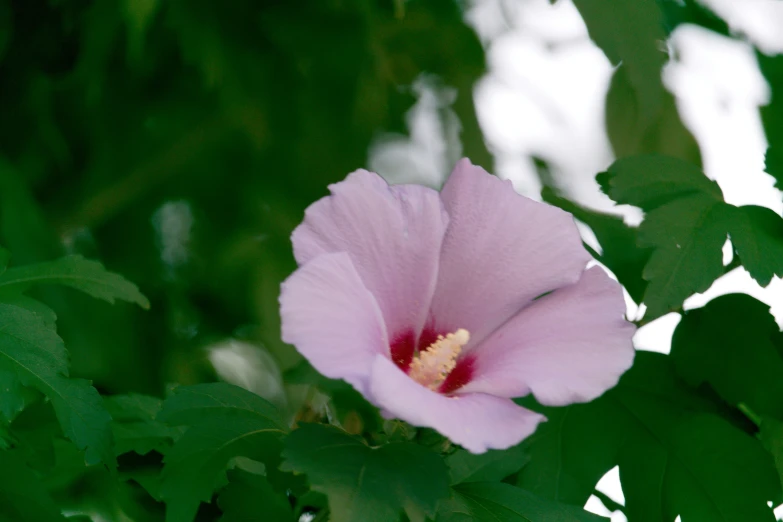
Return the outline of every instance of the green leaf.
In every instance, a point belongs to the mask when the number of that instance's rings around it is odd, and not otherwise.
[[[25,392],[25,388],[17,376],[15,371],[0,366],[0,392],[2,392],[2,399],[0,399],[0,419],[4,419],[7,422],[12,420],[17,414],[23,410],[27,402]]]
[[[620,159],[613,163],[606,172],[598,174],[596,178],[604,193],[618,203],[634,205],[648,212],[678,198],[695,195],[704,195],[716,202],[723,201],[722,193],[716,182],[709,179],[695,166],[683,160],[663,155],[649,154]]]
[[[222,416],[246,415],[254,419],[262,418],[281,431],[285,431],[285,426],[281,419],[279,410],[270,403],[256,394],[237,386],[225,383],[208,383],[189,386],[181,386],[175,389],[172,395],[164,401],[162,409],[157,417],[158,420],[173,425],[196,425],[202,423],[205,418],[217,419]]]
[[[729,235],[739,258],[752,277],[763,286],[768,285],[774,275],[783,275],[783,220],[769,209],[755,206],[736,207],[725,203],[718,185],[704,176],[695,166],[676,158],[654,155],[645,155],[618,160],[605,172],[596,177],[603,190],[616,202],[638,206],[646,212],[645,220],[638,230],[637,244],[654,250],[641,275],[649,282],[644,294],[644,302],[647,306],[646,319],[651,320],[673,310],[678,310],[685,299],[694,293],[703,292],[725,271],[722,261],[722,248]]]
[[[783,276],[783,219],[769,208],[752,206],[730,207],[730,213],[726,221],[733,247],[749,274],[762,286],[767,286],[774,276]]]
[[[445,459],[449,468],[450,478],[450,484],[456,484],[469,482],[500,481],[520,470],[529,460],[529,456],[521,444],[505,450],[491,450],[481,454],[474,454],[460,448]]]
[[[8,263],[11,257],[10,251],[0,246],[0,276],[7,268]]]
[[[137,286],[117,274],[107,271],[102,264],[96,261],[88,260],[78,255],[61,258],[54,261],[11,268],[0,276],[0,291],[23,291],[33,285],[40,284],[58,284],[68,286],[86,293],[94,298],[101,299],[113,304],[118,299],[138,304],[145,309],[149,309],[149,302],[145,296],[139,292]]]
[[[615,67],[606,97],[605,112],[607,133],[616,156],[620,158],[641,153],[663,153],[700,163],[700,156],[697,142],[680,120],[674,98],[664,87],[661,77],[661,70],[668,57],[665,48],[666,36],[661,2],[654,0],[638,0],[634,2],[616,2],[612,0],[575,0],[574,3],[584,20],[591,38],[603,51]]]
[[[102,477],[102,489],[108,481],[113,482],[113,475],[104,466],[95,466],[91,470],[85,462],[83,453],[73,443],[59,437],[46,441],[52,445],[55,465],[51,468],[43,470],[46,485],[52,492],[58,492],[82,479],[90,480],[87,475]]]
[[[575,405],[562,408],[543,410],[548,420],[538,427],[537,431],[525,441],[526,450],[530,456],[530,461],[520,472],[517,484],[537,495],[550,500],[583,506],[592,493],[596,484],[604,474],[616,465],[624,434],[622,430],[613,428],[617,415],[614,407],[605,400],[598,400],[587,406]]]
[[[454,486],[452,498],[441,507],[436,522],[548,522],[552,521],[565,522],[593,522],[606,521],[607,519],[588,512],[579,507],[540,498],[526,490],[505,483],[491,482],[475,482]]]
[[[706,291],[719,276],[723,275],[722,248],[727,238],[726,224],[724,218],[727,205],[702,194],[697,194],[679,199],[649,212],[639,230],[639,246],[655,248],[643,272],[643,276],[649,283],[645,292],[644,301],[647,306],[646,317],[650,320],[680,308],[685,299],[694,294]]]
[[[642,300],[647,283],[642,277],[643,268],[649,259],[651,251],[649,248],[638,248],[637,243],[638,229],[625,224],[622,217],[603,213],[585,208],[555,194],[551,187],[545,187],[542,191],[542,199],[572,214],[575,218],[589,226],[595,234],[602,249],[602,254],[593,255],[614,273],[633,299],[639,304]]]
[[[239,456],[264,461],[276,456],[279,451],[279,437],[283,432],[267,419],[260,416],[255,419],[243,416],[208,419],[202,424],[191,426],[166,454],[162,475],[161,496],[167,506],[166,522],[188,522],[193,519],[201,501],[208,502],[212,496],[212,492],[226,483],[225,471],[231,460]]]
[[[662,67],[668,58],[665,46],[664,9],[668,3],[654,0],[640,0],[632,3],[607,0],[575,0],[575,5],[584,19],[589,35],[603,51],[615,67],[607,93],[605,107],[607,133],[616,157],[620,158],[641,153],[663,153],[700,164],[701,160],[697,142],[680,119],[674,98],[664,87],[661,76]]]
[[[268,461],[278,457],[280,449],[279,437],[286,431],[276,409],[265,400],[244,389],[223,383],[212,383],[177,388],[172,396],[164,402],[162,410],[157,419],[173,425],[187,425],[187,431],[166,453],[162,475],[161,496],[167,505],[166,522],[190,522],[196,514],[200,501],[210,501],[213,491],[226,484],[226,469],[235,457],[245,457],[260,461]]]
[[[623,64],[628,70],[628,76],[639,100],[641,116],[643,120],[652,117],[660,106],[663,89],[660,79],[661,69],[667,57],[660,47],[662,42],[666,40],[662,20],[662,14],[655,0],[639,0],[632,3],[609,0],[575,0],[574,3],[585,22],[591,39],[598,45],[614,65]]]
[[[591,403],[543,410],[549,419],[529,441],[530,463],[520,471],[518,485],[541,497],[583,506],[600,476],[619,464],[628,520],[649,521],[672,520],[681,513],[685,522],[708,520],[730,522],[775,520],[766,502],[778,498],[780,487],[770,458],[760,443],[722,418],[722,406],[690,388],[675,375],[667,356],[638,351],[634,365],[621,379],[617,387]]]
[[[81,449],[86,450],[85,459],[90,464],[103,462],[111,467],[115,462],[111,447],[110,417],[103,406],[100,395],[86,380],[68,378],[67,354],[61,339],[47,321],[29,310],[12,304],[0,302],[0,369],[13,372],[23,385],[36,388],[50,399],[64,433]],[[13,403],[19,399],[11,394],[4,399],[3,410],[15,407]]]
[[[104,403],[112,418],[112,429],[115,443],[114,452],[118,456],[132,451],[140,455],[145,455],[153,450],[162,453],[171,446],[172,442],[184,432],[181,428],[173,428],[155,419],[161,408],[162,401],[158,398],[137,394],[129,394],[104,397]]]
[[[671,357],[679,374],[695,387],[707,381],[723,399],[734,406],[745,402],[755,413],[783,418],[783,359],[777,345],[782,337],[767,305],[745,294],[731,294],[718,297],[702,308],[686,312],[674,332],[672,342]]]
[[[630,444],[620,462],[620,476],[626,498],[626,511],[630,520],[657,522],[661,520],[673,520],[679,514],[684,522],[712,521],[729,522],[775,521],[775,516],[767,503],[780,495],[780,487],[769,455],[757,441],[714,416],[704,414],[687,419],[668,430],[662,430],[647,419],[641,419],[647,431],[630,439]]]
[[[124,481],[132,481],[136,483],[152,498],[158,502],[162,502],[160,491],[161,489],[161,469],[157,466],[141,466],[125,470],[121,469],[118,474],[119,478]]]
[[[103,397],[105,404],[114,421],[154,420],[160,411],[162,404],[162,400],[156,397],[132,393],[131,394],[115,395]]]
[[[617,399],[623,395],[652,399],[648,415],[658,414],[662,423],[698,412],[718,412],[718,407],[701,395],[696,393],[679,378],[668,356],[655,353],[639,351],[635,355],[634,365],[621,379],[616,388],[588,404],[578,404],[557,408],[545,408],[526,399],[518,400],[523,406],[544,413],[548,419],[524,444],[532,459],[520,472],[518,485],[546,498],[579,505],[585,504],[599,479],[618,463],[620,449],[629,432],[633,431],[634,418],[628,416],[626,409]]]
[[[612,75],[605,102],[606,131],[616,157],[622,158],[639,154],[659,153],[679,158],[697,165],[702,163],[698,143],[680,119],[674,95],[661,88],[660,76],[650,79],[659,96],[645,100],[641,99],[638,91],[632,83],[631,70],[624,64],[619,64]]]
[[[761,423],[761,431],[760,435],[763,443],[767,450],[772,454],[779,477],[781,485],[783,486],[783,422],[773,418],[765,417]]]
[[[261,520],[271,522],[294,522],[294,514],[290,504],[284,496],[274,491],[265,476],[237,468],[228,473],[229,484],[222,490],[218,498],[218,505],[223,512],[220,522],[256,522]]]
[[[365,521],[369,517],[378,522],[398,522],[402,508],[411,518],[420,517],[421,512],[433,517],[439,501],[448,495],[448,479],[446,466],[440,457],[426,449],[412,443],[392,443],[372,448],[341,430],[327,425],[305,424],[290,434],[285,442],[283,470],[306,473],[313,490],[321,492],[328,496],[332,519],[344,522]]]
[[[783,90],[781,90],[781,83],[783,79],[783,57],[779,54],[767,55],[756,49],[755,53],[759,68],[770,87],[771,95],[771,100],[759,109],[764,129],[769,146],[766,153],[766,171],[774,177],[778,188],[783,187],[783,109]]]
[[[42,302],[21,294],[2,295],[2,302],[23,308],[36,314],[39,318],[43,320],[47,327],[53,330],[56,330],[56,321],[57,317],[54,311]]]
[[[662,67],[668,58],[666,50],[665,11],[669,3],[655,0],[640,0],[632,3],[607,0],[575,0],[575,4],[584,20],[590,36],[603,51],[615,67],[606,97],[605,112],[607,133],[616,157],[624,157],[642,153],[663,153],[700,163],[700,156],[697,142],[680,120],[674,98],[664,87],[661,76]]]
[[[56,441],[62,440],[63,434],[51,401],[38,400],[32,402],[15,418],[10,426],[9,432],[14,444],[15,449],[22,453],[24,460],[32,467],[47,473],[56,466],[56,458],[54,445]],[[40,400],[40,393],[35,390],[30,390],[38,395]]]
[[[63,522],[67,520],[60,514],[60,510],[54,502],[41,479],[28,467],[20,455],[13,451],[0,451],[0,496],[0,520],[18,522]]]
[[[765,171],[774,177],[776,181],[775,185],[778,189],[783,190],[783,150],[778,146],[769,146],[765,155]]]
[[[678,310],[685,299],[694,293],[705,291],[724,271],[722,260],[722,248],[728,235],[727,224],[731,207],[723,202],[721,190],[716,183],[708,179],[694,166],[679,159],[657,155],[642,155],[618,160],[605,172],[596,177],[603,190],[616,202],[641,207],[646,213],[645,219],[638,230],[638,246],[654,249],[641,275],[649,282],[645,291],[643,300],[647,307],[646,319],[651,320],[673,310]]]

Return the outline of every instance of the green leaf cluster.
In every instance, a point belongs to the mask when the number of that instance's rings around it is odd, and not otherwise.
[[[29,467],[38,453],[54,451],[54,433],[31,433],[25,427],[24,417],[29,406],[50,408],[58,423],[57,430],[73,444],[71,451],[77,454],[83,465],[101,464],[113,472],[116,467],[110,416],[98,392],[88,380],[69,377],[68,353],[56,329],[56,315],[49,307],[25,294],[35,284],[57,284],[66,285],[111,303],[119,299],[150,306],[134,284],[107,270],[99,263],[77,256],[46,263],[7,267],[11,255],[2,249],[0,271],[0,379],[4,391],[0,398],[0,426],[5,448],[0,456],[9,472],[3,476],[9,480],[2,489],[3,503],[6,516],[19,520],[53,520],[62,518],[35,470]]]
[[[602,248],[601,252],[592,252],[595,257],[613,271],[635,301],[646,305],[645,323],[672,311],[681,311],[683,302],[693,294],[704,292],[721,276],[741,264],[761,286],[767,286],[775,276],[783,276],[783,219],[770,209],[753,205],[737,206],[726,203],[718,184],[707,178],[697,167],[677,158],[655,154],[634,156],[618,160],[596,177],[603,191],[617,203],[637,206],[645,212],[644,219],[639,228],[625,225],[621,217],[602,213],[582,207],[560,196],[549,186],[542,192],[545,200],[570,212],[593,230]],[[724,266],[722,249],[727,240],[731,241],[734,260]]]
[[[375,445],[334,425],[303,423],[291,432],[275,407],[255,394],[224,382],[176,387],[164,401],[140,395],[111,396],[106,399],[107,408],[112,412],[117,454],[121,456],[121,479],[136,484],[156,502],[165,506],[159,516],[167,522],[186,522],[207,517],[217,507],[222,521],[257,520],[292,521],[316,507],[324,520],[399,520],[402,515],[413,521],[436,520],[519,520],[545,522],[555,517],[576,521],[602,520],[578,507],[548,500],[500,480],[514,478],[530,459],[524,446],[477,455],[453,448],[444,453],[432,450],[425,432],[401,440],[390,430],[384,443]],[[162,460],[138,460],[157,452]]]
[[[738,261],[760,285],[767,286],[774,276],[783,276],[783,219],[768,208],[751,205],[738,207],[724,202],[720,188],[696,167],[676,158],[659,155],[641,155],[618,160],[605,172],[598,175],[597,179],[603,191],[618,203],[637,206],[645,212],[645,217],[636,234],[636,244],[643,250],[650,250],[650,256],[640,274],[647,282],[642,301],[647,307],[646,320],[652,320],[671,311],[680,310],[685,299],[694,294],[706,291],[715,280],[726,272],[723,262],[722,247],[729,238]],[[618,266],[627,266],[626,260],[618,260]]]

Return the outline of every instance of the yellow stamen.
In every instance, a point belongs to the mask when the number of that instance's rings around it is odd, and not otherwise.
[[[433,390],[437,389],[456,366],[456,361],[463,348],[468,342],[470,337],[468,331],[464,329],[458,329],[455,333],[450,333],[445,336],[439,335],[436,341],[422,351],[415,355],[410,365],[410,377]]]

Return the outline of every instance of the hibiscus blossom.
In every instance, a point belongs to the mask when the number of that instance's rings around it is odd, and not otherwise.
[[[518,195],[510,185],[464,159],[459,162],[440,192],[418,185],[390,186],[376,174],[359,169],[330,188],[331,194],[312,204],[292,236],[295,257],[300,266],[283,284],[280,298],[283,339],[297,348],[322,375],[346,380],[387,416],[434,429],[474,453],[510,447],[531,434],[545,417],[515,404],[511,399],[532,393],[542,405],[561,405],[592,400],[616,384],[621,374],[630,367],[634,354],[631,339],[635,328],[624,319],[625,307],[621,287],[599,267],[584,270],[589,259],[571,215],[557,208]]]

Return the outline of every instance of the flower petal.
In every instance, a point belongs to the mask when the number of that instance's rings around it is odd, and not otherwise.
[[[292,237],[295,257],[301,265],[321,254],[333,252],[347,252],[366,287],[377,299],[390,335],[394,337],[412,328],[418,334],[424,323],[436,280],[440,247],[448,219],[437,192],[425,187],[414,185],[390,186],[376,174],[361,170],[349,175],[345,181],[329,186],[332,194],[316,202],[307,209],[303,223],[295,230]]]
[[[548,405],[561,405],[592,400],[616,384],[620,377],[631,365],[635,354],[631,339],[635,330],[635,326],[624,319],[625,306],[621,286],[613,280],[598,266],[586,271],[577,283],[541,298],[523,310],[495,332],[471,353],[475,357],[473,379],[460,392],[482,392],[505,397],[520,397],[532,392],[540,403]]]
[[[347,253],[336,253],[319,256],[298,269],[282,284],[280,298],[282,339],[296,347],[318,371],[330,378],[343,378],[364,394],[367,392],[367,383],[374,358],[379,354],[388,357],[388,338],[379,307],[373,296],[363,284]]]
[[[523,408],[508,399],[477,393],[448,397],[435,392],[415,382],[385,357],[375,357],[370,384],[370,389],[373,400],[382,410],[385,416],[398,418],[417,426],[430,427],[474,453],[482,453],[490,449],[504,449],[514,445],[534,432],[538,424],[546,419],[541,415]]]
[[[511,316],[542,294],[577,281],[590,257],[583,247],[578,231],[571,215],[555,207],[526,198],[516,193],[510,182],[504,182],[464,159],[458,163],[443,189],[441,196],[450,219],[442,249],[438,280],[431,310],[436,330],[449,332],[463,327],[471,333],[471,346],[475,345]]]

